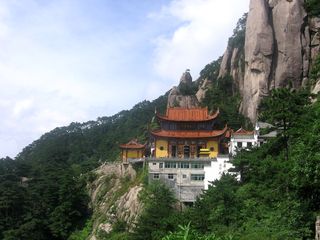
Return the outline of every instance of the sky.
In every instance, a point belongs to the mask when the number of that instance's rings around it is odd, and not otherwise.
[[[0,0],[0,157],[15,157],[22,149],[45,133],[57,127],[68,125],[72,122],[83,122],[105,116],[110,116],[122,110],[129,109],[140,101],[155,99],[179,83],[180,76],[186,69],[190,69],[194,80],[198,77],[201,70],[205,65],[222,56],[237,21],[249,9],[249,0],[95,0]]]

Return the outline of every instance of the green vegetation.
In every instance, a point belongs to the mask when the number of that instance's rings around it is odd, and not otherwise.
[[[315,60],[311,69],[309,78],[312,85],[313,85],[317,82],[316,81],[320,79],[320,53]]]
[[[222,58],[220,57],[219,59],[208,64],[201,70],[200,75],[200,79],[206,79],[213,80],[218,78],[220,66]]]
[[[246,24],[248,13],[245,13],[238,21],[236,27],[233,31],[233,35],[229,38],[228,45],[229,47],[233,48],[244,49],[245,37]]]
[[[210,111],[215,111],[219,108],[220,114],[218,121],[218,123],[222,128],[226,123],[230,127],[236,129],[242,126],[249,128],[251,127],[250,123],[244,118],[245,117],[237,112],[240,106],[240,94],[233,92],[233,81],[231,76],[227,76],[225,77],[216,79],[211,88],[209,88],[202,103],[203,105],[208,107]]]
[[[108,234],[101,232],[97,234],[102,239],[128,239],[133,240],[144,239],[156,239],[171,240],[182,239],[209,240],[312,239],[315,216],[320,214],[320,102],[310,105],[309,94],[304,91],[290,91],[284,88],[273,92],[261,105],[261,119],[269,122],[276,126],[279,136],[259,148],[240,152],[233,161],[236,171],[241,173],[241,181],[236,181],[232,175],[225,175],[202,194],[193,207],[180,211],[172,194],[165,186],[158,182],[146,186],[141,195],[141,200],[144,204],[144,209],[132,233],[128,233],[126,223],[119,219],[114,223],[112,232]],[[86,184],[94,182],[97,176],[89,171],[103,162],[116,160],[119,155],[118,145],[136,137],[143,143],[147,138],[149,130],[157,127],[155,123],[150,124],[156,107],[158,112],[164,112],[166,105],[166,96],[162,96],[152,102],[144,101],[136,105],[130,111],[122,111],[112,117],[102,117],[86,123],[73,123],[66,127],[56,128],[28,146],[14,160],[7,157],[0,160],[0,239],[8,240],[25,239],[40,240],[47,239],[58,240],[63,239],[78,240],[87,238],[92,231],[94,220],[105,217],[92,215],[88,207],[89,200],[86,191]],[[231,76],[218,78],[221,58],[205,66],[200,75],[200,79],[194,86],[182,90],[184,94],[194,93],[196,84],[206,79],[212,83],[202,104],[208,107],[210,111],[220,110],[220,128],[226,123],[235,130],[241,126],[250,127],[245,118],[238,113],[240,98],[237,88]],[[132,186],[146,182],[146,173],[138,168],[138,177],[133,181],[126,178],[121,179],[122,185],[109,200],[111,205]],[[246,14],[239,21],[233,35],[229,40],[230,47],[243,49]],[[318,0],[307,0],[306,5],[310,15],[316,15],[320,13]],[[105,179],[104,189],[97,197],[99,202],[112,187],[113,176]],[[311,79],[316,80],[319,76],[320,56],[311,70]]]
[[[197,90],[198,90],[198,86],[196,82],[192,82],[192,83],[193,84],[189,85],[185,83],[181,82],[179,85],[179,89],[181,94],[185,96],[188,95],[192,95],[196,94]]]
[[[168,231],[173,230],[177,223],[174,220],[175,212],[174,205],[175,201],[173,194],[163,183],[159,182],[154,182],[146,186],[140,196],[141,200],[144,205],[144,210],[138,220],[138,222],[133,234],[132,235],[132,240],[146,240],[144,239],[156,240],[161,239]]]
[[[178,227],[179,229],[175,232],[171,233],[163,238],[161,239],[164,240],[233,240],[233,238],[231,235],[224,237],[218,237],[214,234],[203,235],[199,233],[190,227],[190,223],[189,223],[185,226],[183,226],[179,225]]]
[[[305,2],[306,10],[307,10],[309,15],[314,16],[319,16],[320,14],[320,2],[317,0],[306,0]]]
[[[86,190],[86,181],[92,182],[96,177],[93,173],[85,174],[104,161],[116,160],[119,155],[118,145],[136,137],[143,142],[148,135],[149,126],[156,107],[159,112],[163,112],[166,106],[166,96],[162,96],[152,102],[144,101],[136,105],[130,111],[123,111],[111,117],[102,117],[97,120],[84,123],[73,123],[66,127],[57,128],[50,132],[45,134],[38,140],[28,146],[13,160],[9,158],[0,159],[0,239],[30,239],[34,240],[41,239],[67,239],[73,231],[85,228],[82,232],[78,232],[79,236],[85,235],[89,228],[88,225],[84,226],[86,219],[90,218],[90,211],[88,207],[88,196]],[[128,187],[125,183],[120,190],[124,193]]]
[[[320,144],[319,140],[320,132],[320,101],[312,105],[308,102],[310,98],[304,91],[290,91],[286,89],[280,89],[275,91],[264,101],[264,109],[272,123],[280,127],[278,137],[272,140],[258,148],[238,153],[233,162],[236,171],[241,173],[241,182],[236,181],[232,175],[224,175],[219,181],[215,181],[211,187],[198,199],[194,206],[181,213],[179,219],[183,219],[179,223],[186,227],[176,229],[174,233],[169,233],[165,239],[188,239],[181,236],[194,236],[189,239],[210,239],[211,234],[216,239],[228,237],[235,240],[282,239],[314,239],[314,226],[315,216],[320,213]],[[286,117],[287,135],[284,132],[283,121],[284,115]],[[287,136],[287,143],[284,137]]]

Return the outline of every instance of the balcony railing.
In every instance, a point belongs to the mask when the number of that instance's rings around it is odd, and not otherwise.
[[[185,161],[192,162],[206,162],[217,161],[217,159],[215,158],[206,158],[202,157],[196,158],[185,158],[169,157],[165,157],[157,158],[153,157],[150,157],[146,158],[146,161],[159,161],[164,162],[168,161],[183,162],[187,162]]]

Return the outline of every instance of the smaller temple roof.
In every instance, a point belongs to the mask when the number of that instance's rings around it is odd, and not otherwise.
[[[237,130],[238,131],[231,133],[234,135],[253,135],[254,133],[254,131],[248,131],[244,129],[241,127],[241,128]]]
[[[194,131],[180,130],[173,130],[167,131],[169,130],[160,130],[152,132],[151,133],[152,135],[160,137],[179,138],[208,138],[217,137],[221,136],[226,133],[227,129],[227,125],[224,129],[220,130],[205,131],[205,130]]]
[[[130,140],[127,144],[122,144],[121,143],[120,148],[125,149],[141,149],[145,148],[145,144],[141,144],[136,140],[138,139],[134,139]]]
[[[165,116],[160,116],[162,115],[157,114],[157,117],[162,120],[173,121],[181,121],[185,122],[200,121],[207,121],[215,119],[219,114],[219,109],[212,115],[208,115],[208,109],[206,108],[185,108],[175,107],[173,108],[168,108]]]

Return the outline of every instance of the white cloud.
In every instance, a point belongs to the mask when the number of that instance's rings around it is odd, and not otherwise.
[[[84,1],[72,0],[68,1],[60,0],[49,1],[27,0],[22,1],[12,0],[0,0],[0,109],[2,116],[0,120],[0,157],[7,155],[14,156],[25,146],[46,132],[56,127],[66,125],[73,121],[80,122],[115,113],[123,109],[129,108],[144,98],[154,99],[177,83],[181,73],[187,68],[191,68],[194,78],[204,65],[214,59],[224,51],[226,40],[231,34],[237,20],[241,15],[247,0],[168,0],[169,4],[149,15],[149,9],[127,7],[124,12],[119,11],[117,1]],[[139,16],[141,23],[133,25],[132,16]],[[145,0],[140,2],[137,4],[146,4]],[[160,2],[149,4],[155,6]],[[131,14],[125,15],[129,9]]]
[[[31,99],[25,99],[21,100],[15,103],[14,107],[13,108],[13,114],[16,118],[17,117],[22,113],[26,111],[31,108],[33,104],[33,100]]]
[[[235,26],[237,21],[247,10],[249,0],[173,0],[169,5],[164,7],[160,13],[153,13],[150,17],[164,19],[169,18],[174,19],[181,24],[171,35],[160,36],[156,41],[156,49],[155,54],[154,67],[158,74],[166,78],[172,79],[176,83],[179,76],[185,69],[190,68],[194,77],[197,77],[201,69],[208,63],[223,54],[225,48],[227,43],[227,39],[232,35],[232,30]]]

